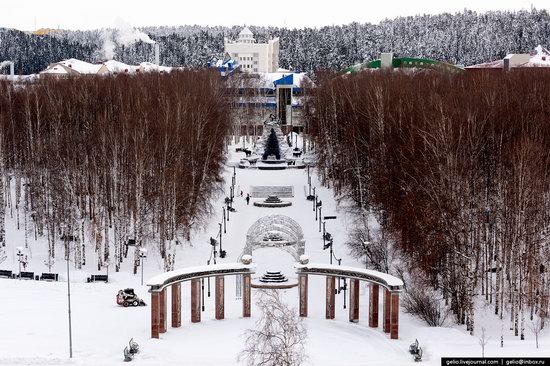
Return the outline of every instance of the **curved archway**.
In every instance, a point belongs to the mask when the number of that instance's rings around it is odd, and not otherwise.
[[[246,236],[246,244],[239,258],[245,255],[251,255],[255,249],[272,247],[281,249],[289,253],[294,258],[296,262],[299,262],[300,256],[304,254],[305,248],[305,242],[303,232],[299,224],[294,220],[288,216],[276,214],[265,216],[256,221],[249,229]]]

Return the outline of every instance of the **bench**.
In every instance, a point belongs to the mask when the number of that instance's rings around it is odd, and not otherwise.
[[[47,280],[58,281],[58,274],[56,273],[42,273],[39,279],[40,280]]]
[[[34,272],[20,272],[20,277],[22,278],[26,278],[32,280],[34,280],[35,279],[34,274]]]
[[[106,283],[108,283],[108,275],[90,275],[92,276],[87,279],[87,282],[95,282],[102,281]]]
[[[0,276],[3,276],[9,278],[13,278],[13,274],[11,270],[0,270]]]

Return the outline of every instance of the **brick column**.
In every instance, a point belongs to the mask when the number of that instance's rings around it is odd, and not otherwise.
[[[161,333],[165,333],[167,329],[167,293],[166,289],[163,289],[160,294],[159,301],[160,318],[159,331]]]
[[[334,319],[335,317],[335,277],[331,276],[326,276],[326,319]]]
[[[369,300],[370,304],[369,309],[369,327],[378,327],[379,305],[379,285],[375,284],[370,284]]]
[[[171,310],[172,314],[171,319],[172,327],[176,328],[181,326],[181,283],[176,283],[171,286],[172,290],[171,291],[172,299]]]
[[[399,293],[392,293],[391,296],[391,311],[390,338],[392,339],[398,339],[398,329],[399,307]]]
[[[300,274],[299,277],[299,305],[300,317],[307,317],[308,315],[308,275],[306,274]]]
[[[161,338],[159,337],[160,315],[159,306],[160,298],[160,294],[156,292],[152,292],[151,295],[151,338]]]
[[[215,277],[215,317],[219,320],[224,319],[224,276],[219,276]]]
[[[194,323],[201,321],[201,302],[200,298],[201,290],[201,286],[200,279],[192,279],[191,282],[191,321]]]
[[[359,279],[350,279],[350,293],[349,291],[350,296],[349,305],[350,303],[349,312],[349,322],[358,322],[359,320]]]
[[[250,274],[243,274],[242,282],[243,288],[242,294],[243,306],[243,317],[250,317],[251,315],[251,279]]]
[[[390,333],[390,312],[391,306],[390,291],[386,289],[384,291],[384,316],[383,329],[384,333]]]

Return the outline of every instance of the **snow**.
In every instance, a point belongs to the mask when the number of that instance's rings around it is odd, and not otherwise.
[[[537,67],[550,67],[550,52],[546,49],[539,45],[530,53],[529,61],[521,64],[511,66],[514,68]],[[504,60],[496,60],[466,67],[466,69],[502,69],[504,66]],[[515,55],[510,54],[505,57],[505,59],[510,59]]]
[[[200,274],[205,272],[220,273],[237,270],[241,273],[246,272],[254,273],[254,265],[247,265],[240,263],[223,263],[225,264],[208,265],[189,267],[163,273],[155,276],[148,280],[146,284],[148,286],[160,287],[175,277],[193,274],[198,274],[196,278],[199,278]]]
[[[349,266],[340,266],[321,263],[310,263],[306,264],[296,264],[294,268],[301,269],[308,269],[337,270],[357,273],[357,274],[361,275],[365,275],[377,278],[389,286],[396,287],[403,287],[404,285],[403,281],[396,277],[382,272],[361,268]]]
[[[83,61],[76,59],[72,58],[70,59],[62,61],[58,63],[76,71],[82,74],[97,74],[97,73],[103,64],[93,64]]]
[[[0,365],[120,365],[123,361],[123,350],[132,336],[141,347],[133,362],[137,365],[243,365],[235,360],[244,343],[243,332],[255,326],[260,311],[253,301],[251,318],[242,318],[242,299],[237,297],[235,276],[225,276],[225,320],[215,320],[214,306],[214,281],[210,280],[211,296],[206,295],[201,323],[190,323],[190,282],[182,282],[182,328],[171,328],[168,318],[168,330],[158,339],[150,339],[150,306],[122,308],[114,302],[118,289],[133,287],[137,295],[149,303],[148,287],[140,285],[140,268],[135,276],[132,272],[133,252],[131,248],[120,272],[103,268],[101,274],[109,273],[109,283],[85,283],[88,275],[98,273],[96,255],[87,244],[85,266],[79,271],[70,262],[72,326],[74,357],[69,359],[66,266],[60,246],[51,272],[60,274],[60,282],[0,279],[1,304],[0,309]],[[399,315],[399,340],[391,340],[382,330],[368,327],[368,285],[362,281],[360,287],[360,319],[358,323],[348,322],[348,308],[344,309],[344,292],[336,296],[336,319],[325,320],[325,281],[323,276],[309,276],[309,315],[304,321],[308,331],[306,346],[309,366],[409,365],[414,364],[407,348],[417,338],[424,351],[423,365],[440,365],[440,357],[461,356],[480,357],[481,353],[477,335],[469,336],[464,326],[430,327],[402,311]],[[303,229],[306,244],[305,253],[316,266],[328,263],[329,253],[325,250],[311,201],[307,201],[307,170],[262,171],[236,168],[237,193],[243,190],[243,197],[236,197],[223,239],[223,249],[227,251],[227,258],[218,260],[218,265],[227,268],[235,265],[246,243],[246,232],[252,224],[262,217],[276,213],[287,215],[297,221]],[[540,349],[536,349],[534,337],[527,330],[524,342],[508,330],[509,321],[501,321],[481,300],[477,303],[476,328],[478,333],[485,326],[490,337],[485,353],[487,357],[529,356],[550,357],[550,334],[541,334]],[[362,264],[350,257],[344,243],[347,231],[353,224],[346,202],[337,203],[330,188],[321,186],[318,176],[312,171],[312,183],[323,202],[323,215],[337,215],[337,220],[326,221],[326,228],[334,237],[334,254],[342,259],[342,267],[362,271]],[[204,268],[211,251],[209,237],[216,237],[226,194],[222,192],[213,204],[213,215],[207,227],[193,235],[191,242],[177,245],[176,262],[177,271],[187,271],[189,267]],[[295,197],[284,199],[292,201],[292,206],[283,208],[264,208],[246,204],[245,198],[251,185],[294,185]],[[295,276],[294,260],[290,254],[275,248],[256,249],[252,255],[257,277],[269,270],[279,270],[290,279]],[[0,269],[18,270],[16,247],[26,245],[23,230],[16,230],[16,214],[7,208],[6,227],[6,261],[0,264]],[[49,268],[44,265],[46,250],[45,240],[28,235],[28,271],[46,272]],[[163,261],[153,243],[149,243],[143,269],[149,285],[167,277],[162,268]],[[298,289],[282,290],[283,299],[294,308],[298,307]],[[236,164],[245,155],[234,151],[243,142],[228,147],[228,165]],[[229,167],[225,171],[226,192],[234,169]],[[500,348],[500,329],[504,329],[504,348]],[[256,296],[258,290],[252,289],[252,297]],[[209,281],[204,280],[206,290]]]
[[[71,69],[75,71],[76,73],[84,75],[95,75],[99,73],[104,65],[108,72],[114,74],[123,73],[134,74],[138,72],[164,72],[168,73],[177,68],[173,67],[161,66],[148,62],[143,62],[138,65],[130,65],[114,60],[109,60],[99,64],[93,64],[73,58],[52,64],[46,69],[40,73],[43,74],[69,74]]]
[[[109,60],[105,62],[104,63],[104,64],[111,73],[123,73],[127,72],[130,73],[134,73],[136,68],[135,66],[128,65],[119,61],[113,60]]]
[[[530,64],[537,66],[550,67],[550,51],[544,48],[540,45],[538,45],[534,50],[532,56],[531,54]]]
[[[252,36],[253,34],[249,28],[248,27],[244,27],[240,32],[239,35],[250,35]]]

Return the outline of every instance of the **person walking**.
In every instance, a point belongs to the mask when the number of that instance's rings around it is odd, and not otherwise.
[[[241,190],[240,192],[240,196],[243,197],[243,191]]]
[[[248,206],[250,201],[250,196],[247,192],[246,201]]]

